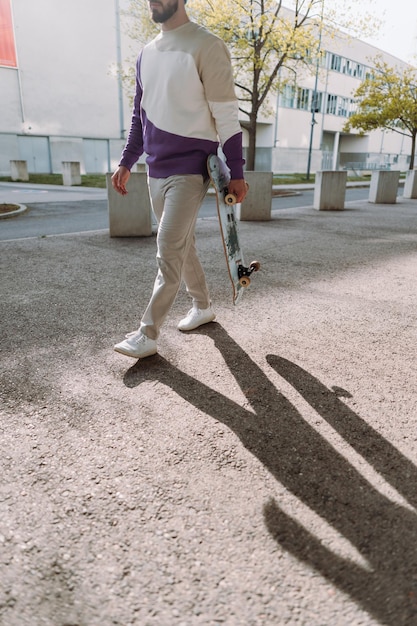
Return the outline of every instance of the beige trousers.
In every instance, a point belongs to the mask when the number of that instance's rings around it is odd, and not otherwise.
[[[197,255],[195,244],[195,228],[198,212],[210,183],[198,175],[175,175],[164,179],[149,178],[148,183],[152,207],[158,222],[157,247],[157,257],[158,271],[151,298],[142,318],[140,328],[145,335],[152,339],[157,339],[162,325],[174,301],[183,280],[195,307],[204,309],[210,307],[210,298],[203,269]]]

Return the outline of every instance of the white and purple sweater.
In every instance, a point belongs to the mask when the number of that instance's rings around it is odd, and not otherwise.
[[[142,154],[146,152],[150,177],[165,178],[172,175],[196,174],[207,175],[206,162],[208,154],[216,153],[220,143],[233,179],[243,179],[242,134],[238,118],[238,104],[235,93],[233,76],[229,53],[223,41],[202,27],[191,21],[172,31],[163,31],[143,49],[137,61],[136,90],[131,128],[120,164],[130,169]]]

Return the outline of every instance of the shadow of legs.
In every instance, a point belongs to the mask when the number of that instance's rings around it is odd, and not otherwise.
[[[330,580],[382,623],[391,626],[408,626],[417,622],[417,613],[412,600],[416,591],[417,553],[417,519],[414,513],[393,503],[375,489],[344,457],[304,420],[302,415],[275,387],[263,371],[226,332],[219,324],[209,324],[195,331],[211,338],[255,412],[250,411],[159,357],[137,364],[125,374],[125,385],[134,386],[150,378],[169,386],[172,390],[201,411],[226,425],[278,481],[351,543],[370,566],[366,569],[340,557],[326,548],[301,524],[284,513],[276,502],[270,501],[265,508],[265,522],[271,534],[282,547]],[[268,356],[268,363],[285,377],[295,381],[304,374],[304,384],[309,383],[309,398],[315,399],[325,389],[318,380],[280,357]],[[350,423],[361,427],[361,449],[366,450],[374,445],[376,434],[361,418],[349,410]],[[378,444],[382,453],[397,454],[381,437]],[[334,394],[327,389],[330,399],[341,410],[346,408]],[[330,405],[326,414],[337,424],[342,419],[332,417],[334,409]],[[353,439],[353,432],[350,427],[342,430],[347,439]],[[409,471],[416,471],[410,463]]]
[[[273,355],[268,355],[267,360],[270,366],[283,378],[288,381],[323,418],[390,484],[413,506],[417,507],[417,468],[379,433],[343,403],[337,392],[329,390],[316,378],[297,365],[281,357]]]

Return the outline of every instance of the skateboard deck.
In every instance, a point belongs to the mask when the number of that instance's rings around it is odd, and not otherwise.
[[[217,209],[220,229],[228,271],[233,290],[233,303],[236,304],[242,296],[245,288],[249,286],[250,282],[250,276],[254,271],[258,271],[260,264],[255,260],[246,268],[239,240],[238,225],[235,212],[236,199],[233,195],[228,193],[228,185],[230,181],[230,173],[225,163],[216,155],[210,155],[207,160],[207,167],[209,176],[212,184],[215,190]]]

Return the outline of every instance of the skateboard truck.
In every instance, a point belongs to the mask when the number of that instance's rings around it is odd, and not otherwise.
[[[250,275],[254,272],[258,271],[260,268],[260,262],[256,261],[251,262],[249,267],[246,267],[241,264],[238,265],[238,274],[239,282],[242,287],[248,287],[250,284]]]

